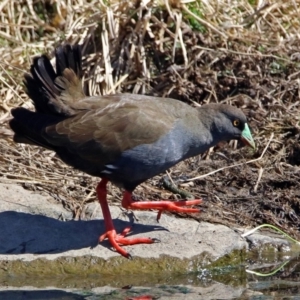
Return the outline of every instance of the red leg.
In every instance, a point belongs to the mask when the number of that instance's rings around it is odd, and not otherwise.
[[[130,232],[130,227],[125,228],[121,234],[117,234],[113,224],[111,216],[106,197],[107,193],[106,187],[108,180],[106,179],[102,179],[96,188],[98,199],[102,209],[104,220],[106,232],[98,238],[100,242],[107,238],[112,246],[114,247],[116,251],[127,258],[130,258],[130,254],[123,249],[120,245],[132,245],[142,243],[150,244],[156,242],[157,240],[149,238],[139,238],[129,239],[124,237]]]
[[[200,210],[196,208],[190,208],[184,207],[182,206],[187,206],[196,205],[200,204],[203,201],[200,199],[196,200],[182,201],[133,201],[132,198],[132,193],[127,191],[126,190],[123,194],[122,205],[124,208],[129,209],[139,209],[141,210],[154,209],[159,211],[157,217],[157,222],[160,218],[161,214],[164,210],[171,211],[190,213],[193,213],[200,212]]]

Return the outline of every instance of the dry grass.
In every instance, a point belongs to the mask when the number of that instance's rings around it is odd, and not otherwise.
[[[184,173],[191,176],[210,171],[224,165],[230,165],[259,157],[273,132],[274,136],[263,159],[257,162],[235,169],[226,169],[204,180],[195,181],[193,186],[186,187],[196,195],[206,195],[209,199],[207,213],[200,214],[200,218],[216,222],[245,225],[268,222],[282,227],[296,236],[300,223],[297,216],[300,212],[299,200],[300,164],[299,128],[300,110],[299,94],[300,52],[300,1],[225,1],[162,0],[154,1],[88,1],[84,0],[36,1],[3,0],[0,5],[0,94],[1,150],[0,181],[12,181],[34,190],[46,191],[74,212],[74,217],[79,218],[83,204],[94,199],[95,179],[67,167],[50,152],[39,148],[13,144],[7,124],[10,108],[22,105],[30,108],[31,104],[23,90],[22,79],[24,72],[28,70],[33,56],[45,52],[51,54],[56,45],[67,42],[82,44],[84,53],[85,89],[88,94],[106,94],[124,92],[169,96],[195,105],[210,102],[227,102],[242,108],[248,116],[258,147],[256,154],[246,149],[228,151],[224,147],[204,157],[213,159],[198,164],[198,157],[173,169],[173,175]],[[151,198],[172,197],[171,193],[161,190],[157,177],[137,189],[138,196]],[[112,187],[110,195],[113,201],[120,199],[120,192]]]

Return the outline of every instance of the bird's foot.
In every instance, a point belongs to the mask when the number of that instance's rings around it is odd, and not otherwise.
[[[114,229],[107,231],[99,237],[99,242],[101,242],[105,239],[107,238],[110,243],[115,250],[122,255],[127,258],[131,258],[131,256],[127,251],[123,249],[120,245],[127,246],[127,245],[144,244],[151,244],[159,241],[158,239],[146,238],[131,238],[131,239],[124,237],[131,231],[131,227],[126,227],[121,234],[117,234],[115,229]]]
[[[129,239],[125,237],[131,230],[130,226],[125,228],[121,234],[117,234],[113,224],[106,197],[107,191],[106,192],[107,179],[102,179],[97,187],[97,193],[100,205],[103,213],[106,232],[99,237],[99,242],[103,241],[104,239],[108,239],[112,247],[114,247],[116,251],[122,255],[127,258],[131,258],[131,255],[119,245],[130,245],[141,244],[141,243],[145,244],[149,244],[154,243],[160,241],[158,239],[144,238],[135,238]]]
[[[123,196],[122,205],[124,208],[129,209],[139,209],[141,210],[154,209],[159,211],[157,216],[157,220],[158,222],[160,218],[163,211],[172,211],[186,213],[195,213],[200,212],[200,209],[196,208],[192,208],[186,207],[184,206],[189,206],[198,205],[202,203],[201,199],[194,200],[172,201],[134,201],[133,202],[132,197],[130,192],[125,191]]]

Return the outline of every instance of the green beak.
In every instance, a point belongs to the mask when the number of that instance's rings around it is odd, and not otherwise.
[[[253,148],[254,150],[255,148],[255,143],[253,139],[249,128],[247,123],[245,123],[245,126],[243,132],[242,130],[242,134],[241,139],[244,144]]]

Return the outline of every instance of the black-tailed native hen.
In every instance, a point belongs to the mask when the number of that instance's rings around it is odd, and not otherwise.
[[[202,200],[180,201],[132,201],[132,192],[139,184],[156,175],[163,172],[183,160],[202,153],[220,142],[234,139],[241,140],[247,145],[255,147],[245,116],[241,110],[235,107],[223,104],[209,104],[194,108],[178,100],[133,94],[120,94],[104,96],[85,96],[82,87],[82,67],[80,45],[67,45],[56,48],[56,71],[45,55],[35,58],[29,73],[25,75],[24,82],[29,96],[33,101],[35,112],[19,107],[12,110],[13,119],[9,123],[15,133],[14,142],[37,145],[54,151],[65,163],[90,175],[100,177],[101,180],[97,187],[97,194],[103,213],[105,224],[105,233],[99,237],[100,242],[107,238],[116,251],[127,258],[131,255],[120,245],[131,245],[141,243],[153,243],[156,239],[146,238],[126,238],[129,228],[118,234],[114,227],[106,198],[107,192],[106,187],[108,180],[124,189],[122,202],[122,206],[127,209],[158,209],[158,216],[164,211],[171,211],[192,213],[199,212],[198,208],[189,207],[200,204]]]

